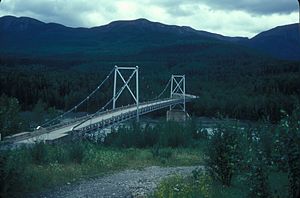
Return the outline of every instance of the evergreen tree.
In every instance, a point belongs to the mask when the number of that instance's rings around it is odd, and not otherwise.
[[[250,158],[248,161],[248,165],[250,168],[250,170],[248,178],[249,190],[248,197],[251,198],[268,198],[272,197],[269,186],[268,181],[268,166],[266,162],[266,153],[262,150],[264,149],[262,140],[260,138],[258,141],[254,141],[250,146],[249,151]]]
[[[38,101],[35,105],[33,109],[33,117],[35,124],[40,125],[44,120],[46,113],[46,105],[42,100],[38,100]]]
[[[286,152],[288,167],[289,178],[290,188],[290,197],[295,198],[296,198],[300,197],[300,120],[299,122],[300,114],[300,108],[298,107],[290,116],[286,115],[284,119],[281,122],[282,132],[287,135],[286,136],[287,140],[286,141]]]
[[[2,137],[14,134],[18,132],[22,129],[23,123],[19,115],[20,107],[18,100],[15,98],[10,98],[3,94],[0,98],[0,132],[2,136]]]

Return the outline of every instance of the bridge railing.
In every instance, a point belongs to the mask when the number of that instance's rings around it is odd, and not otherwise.
[[[47,131],[49,132],[62,128],[78,123],[85,121],[89,121],[88,120],[93,118],[90,117],[97,117],[102,116],[125,109],[131,108],[137,106],[134,104],[131,105],[123,106],[117,108],[104,111],[103,111],[99,113],[95,113],[98,115],[93,114],[84,116],[79,118],[73,119],[72,121],[59,123],[59,124],[48,127],[46,127]],[[166,100],[176,100],[181,99],[176,97],[177,98],[170,98],[158,99],[150,101],[141,102],[140,105],[141,106],[159,102]],[[186,100],[190,99],[186,97]],[[133,111],[136,112],[136,110]]]
[[[36,130],[32,132],[25,133],[14,137],[6,138],[6,140],[1,142],[4,143],[10,143],[20,141],[38,136],[49,133],[53,131],[73,125],[84,121],[88,121],[93,114],[89,115],[87,115],[82,117],[76,118],[71,121],[67,122],[62,122],[58,124],[38,130]],[[164,108],[170,105],[177,103],[182,102],[183,98],[165,98],[163,99],[158,99],[150,101],[142,102],[140,103],[140,107],[146,105],[148,105],[152,103],[159,103],[154,105],[150,106],[143,107],[139,109],[139,114],[141,115],[154,111],[158,109]],[[136,109],[135,109],[131,111],[120,115],[116,117],[113,117],[103,121],[105,123],[102,125],[107,127],[113,124],[116,124],[135,117],[136,115]],[[95,118],[101,116],[102,116],[116,112],[122,110],[131,108],[136,106],[134,103],[133,105],[129,105],[120,107],[114,109],[108,110],[101,112],[94,116]],[[166,100],[170,100],[170,101],[163,103],[160,102],[164,101],[168,101]],[[99,128],[100,125],[94,125],[98,128]],[[190,98],[186,98],[186,100],[192,99]]]
[[[133,118],[136,117],[136,110],[134,110],[124,113],[119,114],[121,115],[114,116],[110,118],[88,125],[90,126],[83,127],[78,130],[81,132],[86,133],[90,132],[95,131],[109,127]],[[171,101],[169,101],[165,103],[160,103],[150,106],[143,107],[139,109],[139,114],[142,115],[150,112],[155,111],[159,109],[165,108],[171,105],[182,102],[184,99],[181,98],[181,99],[170,100],[170,98],[167,99]],[[159,102],[164,100],[158,100],[155,102]],[[149,103],[154,103],[153,101]],[[145,102],[144,105],[146,104]]]
[[[78,118],[71,120],[73,121],[66,122],[62,122],[58,124],[47,127],[46,128],[49,132],[55,130],[60,129],[58,128],[63,128],[67,126],[69,126],[73,124],[81,122],[85,120],[89,120],[91,116],[101,116],[115,112],[125,109],[135,107],[137,106],[134,104],[131,105],[123,106],[108,110],[97,113],[96,114],[98,115],[92,114],[88,115]],[[165,100],[172,99],[170,98],[167,98],[163,99],[159,99],[151,101],[142,102],[139,104],[140,106],[149,104]]]

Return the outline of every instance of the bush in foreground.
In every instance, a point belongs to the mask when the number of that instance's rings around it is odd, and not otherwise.
[[[237,126],[231,126],[226,124],[221,125],[217,128],[214,129],[209,140],[206,155],[207,153],[207,163],[208,169],[211,174],[215,179],[220,181],[223,185],[230,186],[232,178],[235,172],[238,168],[241,162],[242,157],[240,152],[241,150],[239,142],[239,137],[241,133]]]
[[[144,127],[134,123],[129,126],[121,127],[117,130],[113,131],[105,138],[104,145],[109,146],[120,148],[147,148],[156,146],[163,147],[170,147],[174,148],[179,147],[188,147],[192,145],[198,139],[200,139],[198,134],[196,134],[197,128],[194,122],[192,121],[183,124],[178,123],[176,122],[162,122],[155,126],[146,125]]]
[[[177,176],[173,176],[162,181],[155,191],[150,197],[157,198],[162,198],[169,197],[176,198],[189,197],[210,198],[213,190],[211,184],[212,184],[212,180],[210,176],[206,174],[202,171],[198,172],[197,169],[193,174],[193,176],[187,177]]]

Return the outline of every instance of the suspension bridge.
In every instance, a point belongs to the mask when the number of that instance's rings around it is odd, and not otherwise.
[[[192,100],[197,98],[197,96],[186,94],[185,75],[172,75],[168,82],[162,91],[158,96],[151,100],[144,102],[139,102],[139,67],[123,67],[115,66],[106,77],[90,94],[71,109],[37,127],[34,131],[21,133],[5,138],[4,142],[11,144],[20,144],[33,143],[43,141],[53,141],[67,136],[76,133],[82,134],[87,133],[92,133],[118,124],[127,120],[136,118],[138,122],[140,116],[160,109],[167,108],[171,111],[179,108],[185,115],[186,111],[186,102],[190,102]],[[81,106],[88,102],[90,98],[94,96],[108,80],[112,76],[114,76],[113,83],[113,95],[111,99],[95,113],[66,121],[66,117],[71,113],[77,110]],[[130,105],[118,107],[115,104],[125,89],[129,91],[130,95],[133,99],[134,103]],[[161,98],[167,90],[169,86],[170,90],[170,96],[166,98]],[[122,86],[118,88],[117,84],[117,80],[122,81]],[[131,88],[130,83],[132,80],[135,84],[134,89]],[[130,74],[127,78],[124,74],[125,71]]]

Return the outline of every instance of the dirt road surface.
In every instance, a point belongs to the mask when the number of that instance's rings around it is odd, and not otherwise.
[[[53,198],[94,198],[110,198],[123,197],[127,198],[136,197],[146,197],[146,195],[154,191],[157,186],[161,180],[169,176],[178,174],[183,175],[189,175],[196,168],[204,168],[200,166],[178,167],[163,167],[153,166],[138,170],[127,170],[112,174],[97,178],[90,179],[71,184],[71,182],[61,187],[50,190],[46,192],[41,193],[34,195],[34,197]]]

